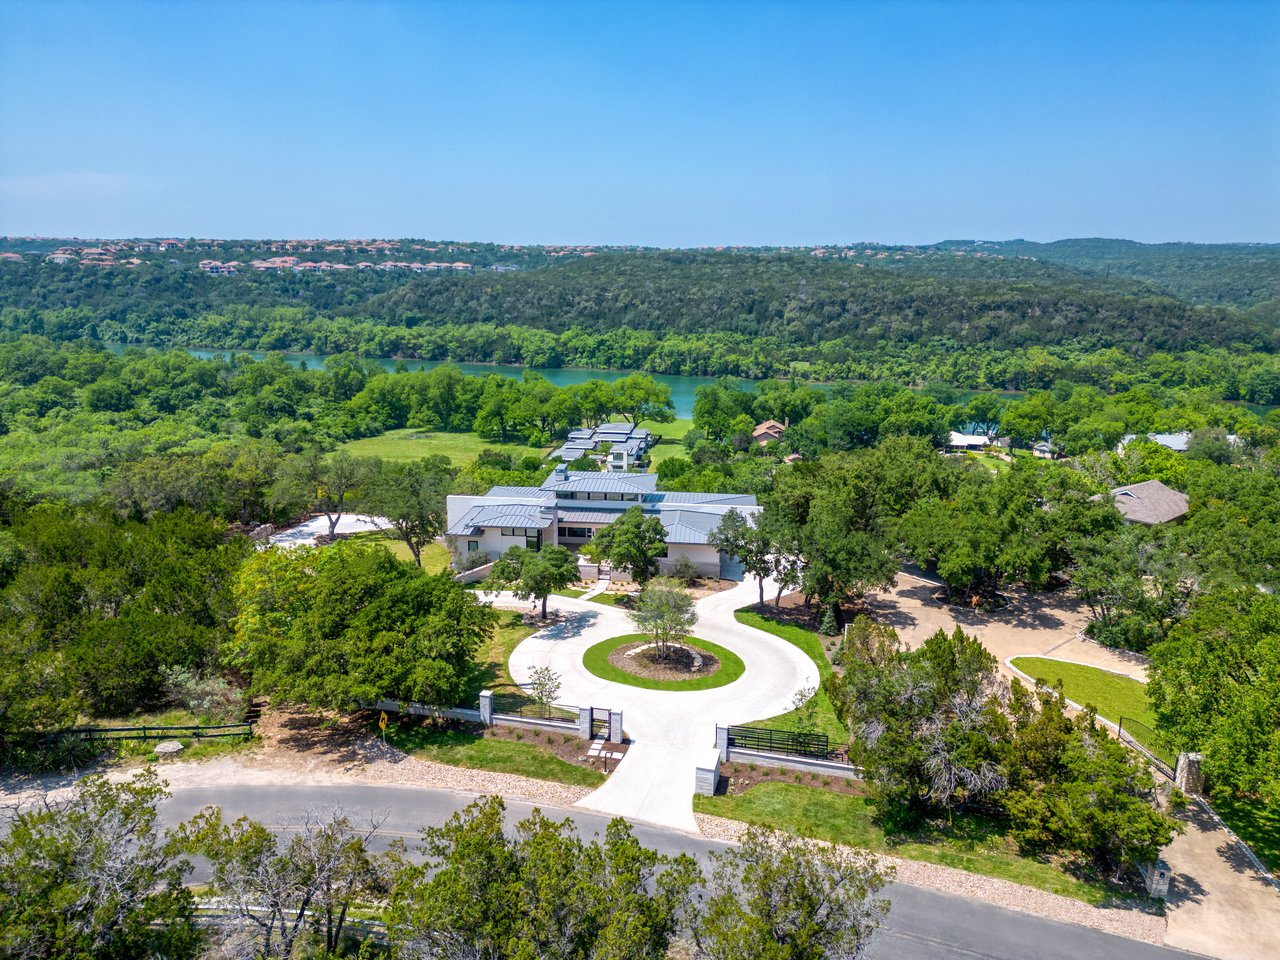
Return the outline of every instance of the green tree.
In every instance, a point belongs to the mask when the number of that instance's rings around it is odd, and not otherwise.
[[[698,955],[709,960],[822,960],[826,958],[856,958],[864,956],[872,937],[890,908],[889,900],[876,897],[892,876],[892,870],[882,867],[871,855],[841,847],[814,843],[783,834],[769,834],[755,826],[746,832],[738,845],[713,856],[713,867],[703,906],[692,927]]]
[[[1152,647],[1148,694],[1161,726],[1181,749],[1203,751],[1205,772],[1213,789],[1263,797],[1272,804],[1280,804],[1280,599],[1247,587],[1239,590],[1218,589],[1195,598],[1185,619],[1171,629],[1168,638]]]
[[[591,543],[601,556],[608,558],[614,567],[627,571],[635,581],[643,585],[658,572],[658,559],[666,554],[665,529],[657,516],[646,516],[638,505],[627,509],[620,517],[598,531]]]
[[[535,700],[543,707],[544,715],[549,715],[549,709],[558,697],[562,684],[562,679],[560,675],[549,667],[543,666],[534,669],[530,678],[529,688]]]
[[[399,561],[379,545],[340,542],[324,549],[263,550],[249,559],[236,578],[235,593],[238,609],[233,637],[223,651],[225,661],[252,676],[252,690],[317,707],[345,710],[384,698],[450,705],[464,695],[477,648],[490,637],[497,615],[446,572],[430,575]]]
[[[1010,784],[1002,800],[1011,818],[1011,836],[1027,853],[1057,852],[1078,854],[1119,879],[1125,870],[1153,861],[1183,827],[1154,806],[1155,782],[1145,763],[1138,760],[1125,746],[1097,727],[1092,712],[1073,718],[1067,717],[1061,693],[1047,691],[1034,698],[1015,680],[1011,709],[1015,729],[1003,753]]]
[[[1000,688],[995,659],[976,638],[965,635],[959,627],[951,634],[938,630],[917,650],[906,652],[896,645],[896,636],[880,637],[860,624],[851,641],[840,652],[844,675],[828,684],[841,717],[857,734],[859,756],[871,781],[878,814],[890,825],[913,824],[934,812],[945,812],[949,818],[957,807],[1000,791],[1006,782],[996,754],[1001,726],[998,693]]]
[[[495,589],[508,586],[521,600],[533,599],[541,603],[541,619],[547,619],[547,598],[553,591],[563,589],[580,578],[576,556],[567,548],[560,546],[544,546],[540,551],[514,545],[496,561],[486,584]]]
[[[677,579],[660,576],[648,582],[642,591],[633,610],[627,612],[640,631],[650,637],[655,643],[658,659],[667,659],[671,645],[685,639],[698,619],[693,599]]]
[[[636,427],[647,421],[666,423],[674,421],[674,409],[669,385],[657,383],[649,374],[635,373],[616,380],[611,384],[614,410]]]
[[[434,455],[417,461],[381,464],[366,483],[364,507],[372,514],[385,520],[397,538],[407,545],[418,567],[422,566],[422,550],[443,534],[446,526],[446,499],[458,474],[446,456]]]
[[[46,799],[10,816],[0,832],[0,953],[7,957],[69,957],[108,960],[130,957],[196,957],[201,951],[201,938],[193,919],[193,899],[184,882],[191,864],[169,855],[166,835],[157,828],[157,803],[168,796],[155,772],[147,771],[117,785],[98,775],[81,778],[68,800]]]
[[[403,862],[397,873],[388,918],[396,955],[409,958],[450,956],[490,958],[494,960],[534,960],[541,957],[596,957],[614,960],[649,960],[665,956],[686,914],[691,892],[702,877],[690,857],[666,858],[640,845],[624,820],[611,821],[602,840],[581,840],[570,821],[553,822],[536,810],[510,833],[504,830],[504,805],[498,797],[479,800],[444,824],[423,831],[422,864]]]
[[[758,516],[755,522],[749,521],[737,509],[730,509],[722,517],[718,526],[708,537],[708,544],[721,552],[738,559],[746,573],[757,578],[760,605],[764,606],[764,581],[772,571],[771,556],[774,551],[774,546]]]
[[[324,950],[337,951],[351,905],[386,894],[382,858],[370,854],[369,843],[379,834],[380,820],[357,825],[339,811],[305,811],[300,824],[289,823],[289,830],[273,830],[245,816],[227,824],[219,807],[207,807],[179,829],[173,838],[175,847],[206,859],[211,869],[210,889],[226,910],[216,931],[224,944],[256,958],[289,958],[310,933],[323,934]]]
[[[350,511],[356,503],[361,487],[372,475],[377,467],[377,462],[368,458],[356,458],[342,451],[327,455],[318,447],[312,447],[284,463],[281,476],[272,489],[272,502],[281,507],[299,506],[309,511],[324,514],[328,522],[328,533],[332,537],[343,514]]]

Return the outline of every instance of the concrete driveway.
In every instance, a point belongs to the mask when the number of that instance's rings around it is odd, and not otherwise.
[[[731,650],[744,661],[744,674],[731,684],[709,690],[680,692],[647,690],[601,679],[587,671],[581,660],[586,649],[602,640],[637,632],[626,612],[588,601],[552,596],[549,606],[562,616],[560,622],[533,635],[516,647],[508,666],[516,683],[528,684],[535,668],[549,666],[562,677],[561,700],[569,704],[598,706],[622,711],[625,730],[632,742],[624,759],[605,784],[578,804],[593,810],[690,832],[698,832],[691,810],[696,768],[714,754],[715,725],[740,724],[790,711],[796,690],[818,686],[818,669],[806,655],[782,639],[736,622],[732,612],[756,601],[757,590],[752,581],[697,601],[699,620],[693,634]]]

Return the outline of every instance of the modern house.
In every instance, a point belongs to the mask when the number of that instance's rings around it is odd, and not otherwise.
[[[562,463],[537,487],[497,486],[482,496],[453,495],[447,498],[447,538],[456,561],[481,552],[492,561],[514,545],[538,549],[547,545],[560,545],[576,551],[590,542],[598,530],[617,519],[626,510],[638,505],[646,515],[659,517],[666,532],[668,555],[660,561],[660,570],[667,573],[678,558],[687,557],[704,577],[743,578],[734,558],[726,557],[708,543],[708,538],[731,508],[749,516],[760,511],[755,496],[747,495],[669,492],[658,492],[656,474],[614,474],[591,471],[570,471]]]
[[[647,429],[639,428],[624,422],[611,422],[596,427],[571,431],[565,443],[551,454],[551,458],[567,463],[585,456],[599,455],[607,472],[625,472],[645,461],[648,451],[657,440]]]
[[[1116,507],[1128,523],[1135,523],[1149,526],[1178,520],[1187,514],[1189,507],[1188,496],[1156,480],[1149,480],[1140,483],[1123,486],[1111,490],[1110,494]]]

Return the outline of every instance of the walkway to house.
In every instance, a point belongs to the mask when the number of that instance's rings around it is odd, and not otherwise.
[[[632,743],[625,758],[603,786],[579,802],[578,806],[696,833],[692,809],[696,767],[714,753],[715,726],[765,718],[787,712],[797,689],[817,686],[818,672],[812,661],[794,646],[770,634],[737,623],[732,612],[756,601],[756,585],[749,582],[699,600],[695,635],[733,650],[745,663],[744,675],[733,683],[710,690],[680,692],[648,690],[604,680],[588,672],[582,662],[583,653],[591,644],[637,631],[624,611],[587,601],[551,596],[550,605],[560,616],[560,621],[528,638],[517,647],[509,661],[510,673],[517,683],[527,683],[536,667],[549,666],[562,677],[561,701],[622,710],[624,727]]]

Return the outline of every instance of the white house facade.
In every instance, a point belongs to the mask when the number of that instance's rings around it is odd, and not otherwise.
[[[669,572],[676,560],[684,556],[695,564],[701,576],[742,579],[737,564],[710,545],[707,539],[730,509],[750,517],[761,510],[754,495],[658,492],[656,475],[573,471],[560,464],[539,487],[496,486],[482,496],[451,495],[447,501],[447,536],[456,561],[480,553],[492,561],[514,545],[537,549],[547,545],[560,545],[574,551],[588,544],[597,531],[617,519],[627,509],[638,506],[646,515],[659,517],[666,533],[667,556],[660,560],[660,572]]]

